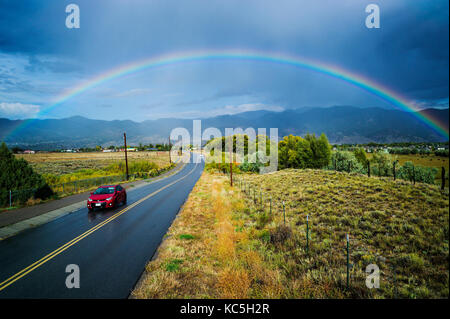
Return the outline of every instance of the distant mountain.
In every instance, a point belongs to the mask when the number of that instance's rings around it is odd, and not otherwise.
[[[234,115],[226,115],[203,119],[201,128],[215,127],[224,132],[224,128],[265,128],[278,127],[280,137],[291,134],[302,135],[309,133],[321,134],[323,132],[327,135],[331,143],[359,143],[376,142],[380,143],[403,142],[419,142],[428,141],[433,142],[446,140],[409,112],[379,108],[361,108],[349,106],[335,106],[327,108],[308,108],[292,109],[281,112],[261,111],[246,112]],[[171,129],[182,126],[192,132],[192,120],[184,119],[162,119],[137,122],[126,120],[116,120],[112,121],[94,120],[77,116],[63,119],[33,120],[16,120],[0,119],[0,140],[6,140],[7,145],[38,149],[47,149],[117,145],[122,144],[123,132],[127,132],[127,137],[130,144],[163,142],[167,142]],[[449,109],[428,109],[420,112],[437,119],[448,128],[449,118]]]

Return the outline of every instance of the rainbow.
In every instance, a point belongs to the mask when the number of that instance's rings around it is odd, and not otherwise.
[[[423,113],[419,113],[419,108],[412,103],[408,102],[405,98],[383,86],[374,82],[369,79],[350,72],[339,67],[300,57],[289,56],[284,54],[272,53],[261,53],[249,51],[230,50],[232,51],[208,51],[186,52],[164,55],[141,60],[122,65],[83,82],[76,86],[65,91],[54,99],[51,104],[45,107],[38,115],[44,115],[52,109],[77,96],[87,91],[104,83],[139,71],[172,65],[191,62],[221,60],[257,61],[292,66],[321,73],[341,80],[360,88],[376,96],[394,106],[402,110],[410,112],[417,118],[443,137],[447,139],[449,138],[448,128],[437,119],[429,115]],[[24,126],[32,120],[24,122],[13,130],[10,134]]]

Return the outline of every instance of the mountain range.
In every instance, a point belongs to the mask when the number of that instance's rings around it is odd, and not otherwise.
[[[202,130],[213,126],[224,132],[224,128],[278,128],[280,138],[286,135],[303,135],[307,133],[326,134],[332,144],[377,142],[381,143],[404,142],[439,142],[449,140],[434,131],[410,112],[380,108],[362,108],[351,106],[335,106],[324,108],[305,108],[285,110],[281,112],[263,111],[246,112],[233,115],[225,115],[202,119]],[[61,119],[19,120],[0,119],[0,140],[4,141],[10,146],[16,146],[25,148],[46,150],[51,149],[120,145],[123,141],[123,132],[127,132],[127,138],[130,145],[167,142],[170,131],[177,127],[183,127],[192,132],[192,120],[169,118],[137,122],[129,120],[116,120],[110,121],[89,119],[79,116]],[[445,124],[448,131],[449,113],[448,109],[428,109],[420,111],[423,115],[430,116]]]

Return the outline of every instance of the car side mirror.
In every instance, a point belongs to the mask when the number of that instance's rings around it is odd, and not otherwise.
[[[90,195],[93,195],[93,192],[90,192]]]

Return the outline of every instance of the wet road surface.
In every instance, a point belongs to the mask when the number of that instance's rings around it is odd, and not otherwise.
[[[95,211],[91,213],[85,208],[35,228],[29,229],[15,236],[0,241],[0,298],[127,298],[143,271],[147,262],[151,259],[176,215],[203,171],[204,163],[195,163],[191,161],[179,172],[164,179],[128,192],[128,204],[111,210]],[[66,272],[66,267],[71,264],[78,265],[80,272],[80,288],[66,288],[66,278],[71,274]]]

